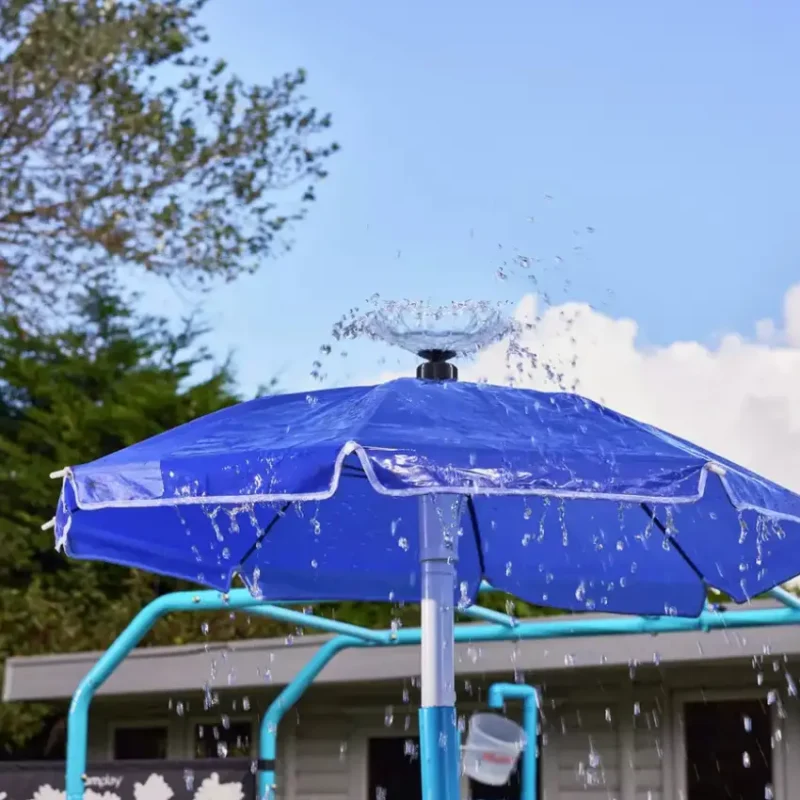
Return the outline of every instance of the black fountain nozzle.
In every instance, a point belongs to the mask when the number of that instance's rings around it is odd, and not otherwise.
[[[457,353],[450,350],[426,349],[418,352],[418,355],[426,361],[417,366],[416,375],[418,379],[446,381],[447,380],[458,380],[458,371],[456,366],[450,363],[450,359],[456,357]]]

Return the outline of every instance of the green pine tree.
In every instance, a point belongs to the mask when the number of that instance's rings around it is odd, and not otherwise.
[[[105,648],[139,609],[162,592],[177,588],[177,583],[132,570],[99,563],[70,561],[54,550],[52,532],[40,530],[42,523],[52,516],[59,487],[47,474],[61,466],[88,461],[237,401],[228,364],[215,368],[199,340],[204,332],[190,321],[175,332],[164,320],[135,313],[133,303],[112,286],[99,283],[80,296],[77,315],[55,331],[11,315],[0,317],[0,542],[0,653],[17,655]],[[47,708],[0,705],[0,742],[20,744],[37,731]],[[152,641],[177,643],[200,637],[199,620],[175,617],[154,632]],[[201,380],[193,378],[201,364],[208,376]],[[237,635],[230,624],[219,635]]]

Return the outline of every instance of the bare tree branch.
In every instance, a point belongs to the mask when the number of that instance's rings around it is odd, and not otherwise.
[[[52,296],[73,280],[137,267],[196,285],[217,276],[228,279],[257,268],[270,255],[287,247],[287,229],[304,216],[316,183],[326,175],[325,163],[338,146],[326,137],[331,119],[310,106],[301,93],[306,74],[301,70],[282,75],[263,85],[249,85],[200,54],[208,37],[197,17],[207,0],[0,0],[0,303]],[[164,86],[164,75],[177,76]]]

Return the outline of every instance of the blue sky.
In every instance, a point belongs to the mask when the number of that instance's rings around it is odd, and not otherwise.
[[[215,51],[248,80],[268,82],[274,74],[303,65],[309,72],[308,95],[319,108],[333,113],[335,137],[342,146],[307,220],[297,228],[293,253],[265,264],[257,275],[217,289],[204,302],[217,353],[233,351],[242,388],[247,392],[279,372],[285,389],[309,387],[309,367],[335,319],[375,291],[386,297],[518,299],[533,287],[522,276],[499,281],[496,270],[513,251],[540,257],[544,283],[555,299],[589,301],[610,315],[634,317],[644,343],[665,344],[682,338],[710,342],[723,331],[751,332],[756,319],[779,316],[783,294],[799,277],[800,110],[795,83],[800,72],[800,4],[785,0],[762,4],[740,0],[556,1],[358,3],[346,0],[212,0],[205,14]],[[332,379],[377,373],[378,350],[360,349]],[[173,312],[182,306],[163,285],[149,293],[149,301]]]

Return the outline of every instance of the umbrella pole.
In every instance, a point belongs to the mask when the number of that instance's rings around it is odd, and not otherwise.
[[[423,800],[458,800],[460,793],[460,744],[457,727],[455,705],[454,608],[459,520],[463,506],[462,498],[444,495],[422,497],[419,502],[421,593],[421,700],[419,718]]]

